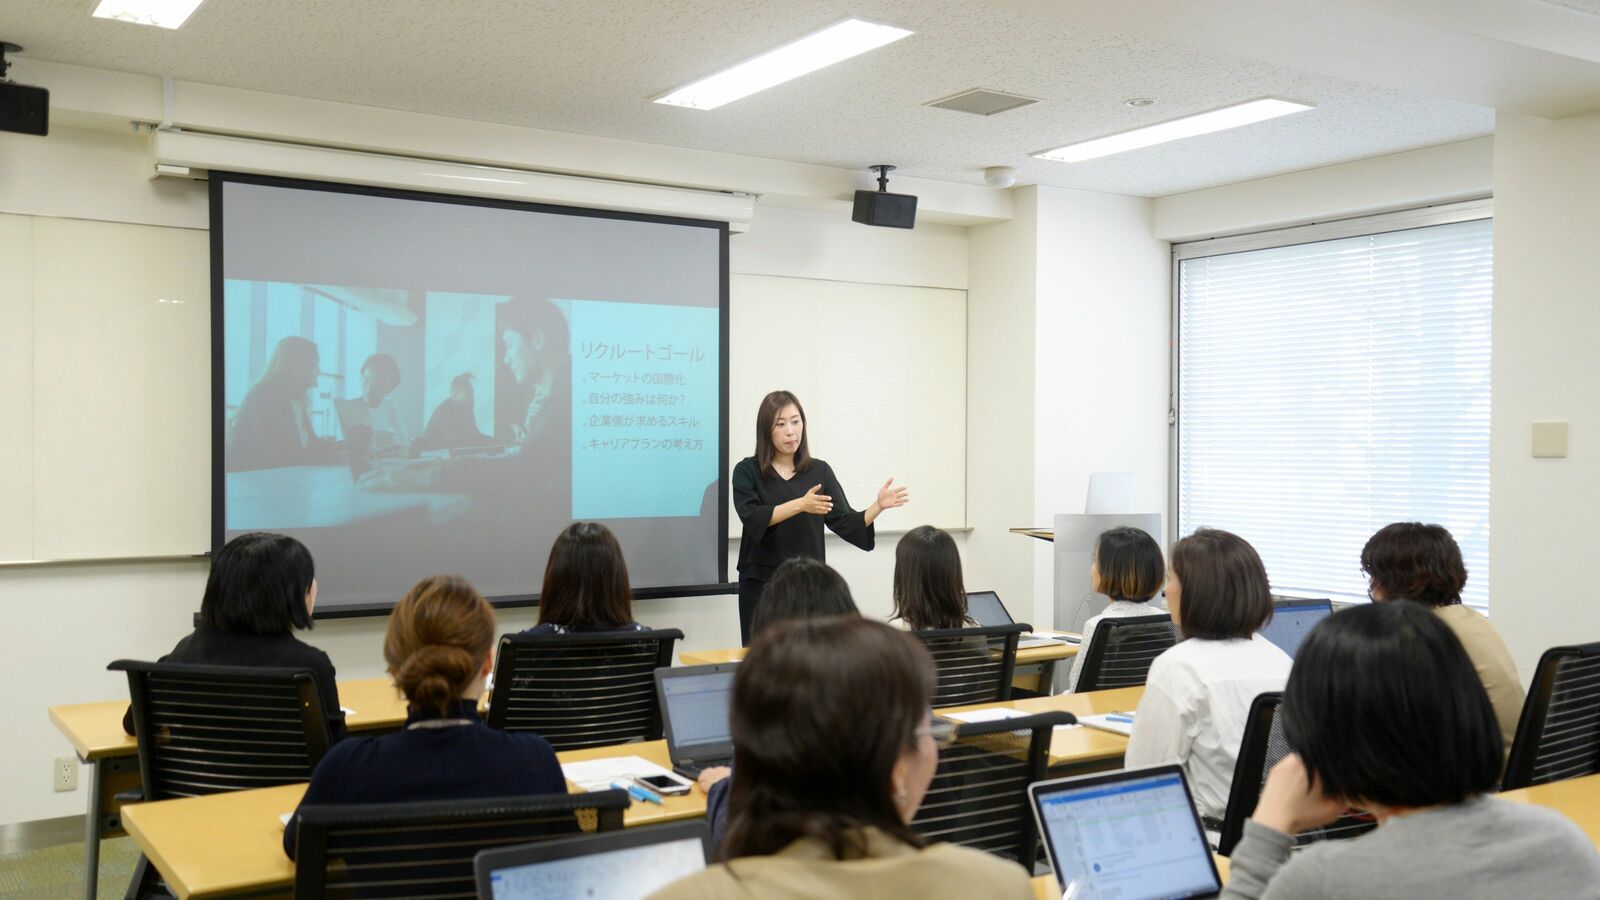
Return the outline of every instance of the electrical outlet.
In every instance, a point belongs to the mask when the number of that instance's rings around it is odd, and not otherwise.
[[[55,758],[53,766],[53,789],[57,792],[64,792],[75,791],[77,787],[79,766],[78,759],[74,756],[64,756]]]

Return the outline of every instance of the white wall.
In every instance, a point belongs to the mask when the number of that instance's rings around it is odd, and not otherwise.
[[[1600,253],[1600,111],[1555,121],[1508,114],[1498,116],[1495,144],[1494,282],[1491,453],[1491,615],[1506,639],[1524,680],[1530,679],[1540,652],[1551,646],[1600,641],[1600,613],[1588,569],[1600,529],[1600,358],[1594,344],[1600,333]],[[1557,460],[1531,458],[1531,422],[1554,420],[1570,422],[1569,458]]]
[[[32,687],[0,699],[0,717],[11,729],[0,755],[0,824],[82,813],[85,793],[51,793],[48,780],[51,760],[72,750],[47,719],[48,706],[125,697],[125,680],[103,669],[114,658],[155,658],[187,633],[205,581],[205,563],[141,563],[0,568],[0,610],[11,624],[0,659],[0,680]],[[208,225],[204,184],[149,179],[144,139],[127,134],[58,128],[46,139],[0,134],[0,170],[13,177],[0,178],[0,212],[202,228]],[[924,223],[912,231],[864,228],[834,213],[759,206],[750,233],[732,238],[730,266],[734,272],[965,289],[967,277],[967,233],[964,227]],[[722,648],[738,644],[736,601],[731,595],[643,602],[637,613],[645,624],[683,628],[686,648]],[[342,678],[381,676],[382,618],[325,620],[308,637],[328,652]],[[829,560],[847,577],[865,612],[887,615],[896,534],[880,533],[878,551],[868,554],[829,538]],[[879,525],[889,533],[919,524],[915,506],[887,513]],[[508,610],[501,619],[507,628],[531,625],[532,610]],[[30,364],[26,354],[15,353],[0,361],[0,366]],[[6,405],[8,422],[22,414]],[[50,361],[32,359],[36,372]],[[30,460],[0,460],[30,466]]]

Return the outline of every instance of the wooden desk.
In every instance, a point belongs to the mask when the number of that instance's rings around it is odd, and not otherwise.
[[[1075,656],[1081,648],[1078,644],[1061,643],[1054,645],[1021,649],[1017,651],[1016,666],[1020,668],[1026,666],[1039,668],[1026,672],[1018,672],[1013,679],[1013,687],[1038,693],[1047,693],[1053,681],[1055,663]],[[679,652],[678,661],[685,666],[718,664],[741,661],[746,652],[746,648],[732,648],[728,649]],[[1041,635],[1055,633],[1041,631]]]
[[[1563,781],[1505,792],[1499,795],[1505,799],[1548,807],[1561,813],[1572,821],[1600,848],[1600,773]]]
[[[1117,768],[1121,766],[1128,742],[1126,737],[1111,732],[1085,727],[1056,730],[1053,736],[1048,761],[1052,776],[1070,775]],[[1143,692],[1142,686],[1077,694],[1067,694],[936,710],[939,715],[990,708],[1009,708],[1030,714],[1054,711],[1066,711],[1078,715],[1103,714],[1136,709]]]
[[[49,718],[68,740],[85,766],[89,766],[85,830],[86,896],[91,900],[96,896],[99,846],[100,839],[120,835],[123,830],[116,794],[141,787],[136,740],[123,731],[122,718],[128,706],[127,699],[50,707]],[[352,733],[395,730],[406,720],[406,705],[387,677],[339,681],[338,688],[341,705],[354,711],[346,715],[346,725]]]
[[[287,891],[294,881],[294,863],[284,856],[279,816],[296,808],[305,790],[304,784],[131,805],[123,811],[127,830],[180,898],[216,897],[244,892]],[[623,814],[626,828],[705,816],[706,796],[697,788],[686,795],[666,798],[662,806],[636,801]],[[562,763],[616,756],[636,755],[666,766],[669,760],[664,740],[558,753]],[[580,790],[569,782],[569,790]]]

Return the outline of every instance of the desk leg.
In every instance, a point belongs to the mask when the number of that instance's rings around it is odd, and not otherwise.
[[[85,900],[96,900],[97,894],[99,846],[101,834],[101,798],[103,789],[102,780],[105,774],[105,766],[97,763],[84,761],[84,765],[92,767],[92,774],[89,779],[87,807],[85,818]]]

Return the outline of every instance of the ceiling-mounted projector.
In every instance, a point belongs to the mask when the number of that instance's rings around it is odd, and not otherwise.
[[[910,229],[914,227],[917,199],[914,195],[891,193],[887,191],[888,173],[896,169],[894,165],[879,164],[868,167],[878,172],[878,191],[859,190],[855,192],[852,219],[856,222],[874,226]]]
[[[20,52],[22,47],[8,42],[0,41],[0,130],[42,136],[48,133],[49,94],[47,89],[32,86],[15,84],[3,79],[10,64],[5,58],[5,54]]]

